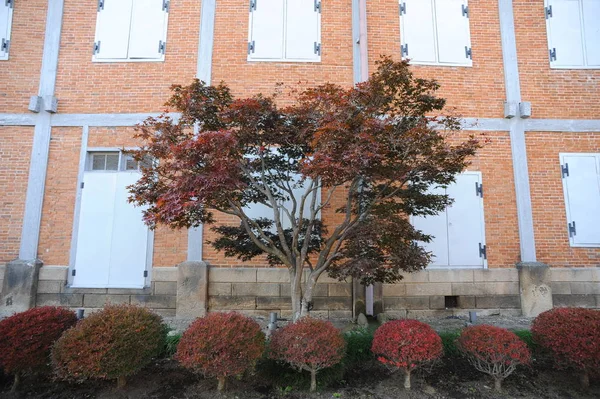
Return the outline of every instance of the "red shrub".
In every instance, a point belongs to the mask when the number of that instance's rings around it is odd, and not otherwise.
[[[458,339],[458,348],[467,358],[472,365],[478,370],[490,375],[494,378],[496,391],[500,391],[502,381],[511,374],[518,365],[525,364],[529,364],[531,360],[531,354],[527,345],[512,332],[502,328],[488,325],[479,325],[464,329]]]
[[[316,373],[320,370],[335,365],[341,361],[345,353],[345,341],[341,333],[329,322],[305,317],[294,323],[288,325],[273,333],[270,344],[270,357],[287,362],[297,369],[309,371],[311,375],[311,391],[316,390]]]
[[[117,379],[120,387],[124,386],[126,377],[134,374],[149,363],[153,358],[159,354],[164,346],[165,331],[161,317],[151,312],[145,308],[127,305],[108,305],[102,310],[92,314],[63,335],[56,343],[52,352],[52,360],[55,371],[60,378],[82,380],[89,378],[110,379]]]
[[[589,385],[589,373],[593,371],[600,371],[600,311],[581,308],[556,308],[541,314],[535,319],[532,325],[532,331],[534,340],[552,353],[559,366],[564,367],[569,366],[583,371],[582,384],[585,386]]]
[[[52,307],[51,306],[35,308],[19,313],[0,321],[0,364],[6,373],[18,375],[30,371],[48,366],[51,347],[64,331],[76,324],[77,320],[75,313],[64,308]]]
[[[441,356],[443,352],[443,348],[441,339],[429,325],[415,320],[396,320],[384,324],[376,330],[371,350],[377,356],[379,361],[394,370],[402,369],[405,373],[405,388],[410,389],[410,376],[413,369],[433,361]]]
[[[204,317],[197,319],[183,334],[177,348],[176,359],[185,367],[209,377],[216,377],[219,383],[218,387],[220,391],[224,389],[226,378],[230,376],[239,375],[252,366],[257,359],[262,355],[265,345],[265,337],[257,323],[249,318],[237,313],[212,313]]]

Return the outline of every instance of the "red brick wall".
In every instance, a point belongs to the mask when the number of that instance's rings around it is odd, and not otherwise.
[[[18,257],[23,216],[29,169],[29,163],[33,134],[33,127],[0,127],[0,230],[0,265]]]

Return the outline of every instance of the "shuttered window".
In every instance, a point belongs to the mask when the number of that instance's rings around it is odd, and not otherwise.
[[[403,57],[410,59],[415,64],[472,66],[472,62],[470,37],[468,1],[464,0],[400,0],[401,51]]]
[[[169,4],[169,0],[98,0],[96,35],[93,49],[95,61],[163,61],[165,56],[167,27]]]
[[[546,0],[545,14],[547,23],[550,65],[554,68],[600,68],[600,19],[600,0]]]
[[[600,154],[560,154],[561,168],[566,207],[567,225],[567,231],[571,246],[576,247],[600,247]]]
[[[0,60],[7,60],[9,55],[10,45],[10,39],[12,20],[13,9],[15,0],[0,0]]]
[[[321,53],[320,32],[321,0],[250,0],[249,5],[250,14],[249,23],[248,50],[248,60],[255,61],[280,61],[319,62]]]
[[[486,250],[483,205],[483,187],[481,181],[481,174],[477,172],[466,172],[456,177],[456,182],[446,188],[438,187],[431,190],[431,194],[446,194],[454,200],[453,204],[437,215],[424,217],[413,217],[412,222],[415,228],[434,237],[431,242],[421,244],[434,255],[430,267],[453,268],[480,268],[485,266],[487,255]]]

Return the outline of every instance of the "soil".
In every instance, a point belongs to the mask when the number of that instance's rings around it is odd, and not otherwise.
[[[173,360],[164,359],[156,362],[130,379],[125,389],[117,390],[115,381],[90,381],[83,383],[70,383],[34,376],[24,377],[19,393],[10,393],[11,379],[4,377],[0,379],[0,398],[12,399],[31,398],[58,399],[80,399],[84,398],[111,399],[257,399],[327,399],[331,398],[354,399],[429,399],[458,398],[462,399],[479,398],[489,399],[510,398],[548,398],[552,399],[567,398],[579,399],[590,398],[600,398],[600,378],[592,379],[589,391],[582,391],[579,387],[577,374],[570,372],[553,370],[546,365],[536,365],[535,369],[523,368],[504,381],[503,392],[495,394],[491,379],[473,369],[461,359],[449,359],[441,361],[430,369],[417,372],[413,375],[413,387],[409,392],[403,388],[403,376],[399,373],[390,374],[388,370],[375,361],[363,364],[348,371],[343,380],[312,394],[303,389],[292,386],[273,386],[258,374],[228,381],[227,393],[217,394],[216,381],[199,377],[179,367]]]

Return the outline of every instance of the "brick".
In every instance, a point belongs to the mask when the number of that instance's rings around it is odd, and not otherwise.
[[[209,282],[230,282],[253,283],[257,281],[257,269],[241,268],[218,268],[210,267],[209,270]]]
[[[384,298],[389,297],[405,296],[406,294],[406,284],[383,284],[383,294]]]
[[[233,283],[232,286],[232,295],[235,296],[280,296],[279,284],[275,283]]]
[[[36,298],[36,306],[60,306],[75,307],[79,307],[83,306],[83,294],[62,294],[38,294]]]
[[[154,285],[154,294],[157,295],[176,295],[177,293],[177,282],[172,282],[168,281],[170,282],[155,282]]]
[[[329,290],[328,291],[328,295],[331,297],[348,297],[352,296],[352,287],[350,284],[346,283],[339,283],[335,284],[329,284],[328,286]]]
[[[176,309],[176,295],[131,295],[131,304],[143,306],[155,309]]]
[[[518,271],[516,268],[507,268],[505,269],[486,269],[474,270],[474,281],[477,282],[519,282]]]
[[[492,308],[496,309],[513,308],[520,309],[521,305],[520,298],[519,296],[513,296],[500,295],[496,296],[476,296],[476,304],[477,308],[487,309]]]
[[[256,308],[256,297],[224,297],[209,297],[209,311],[223,310],[252,309]]]
[[[63,281],[67,280],[68,267],[64,266],[41,266],[39,274],[39,280],[46,280]]]
[[[452,295],[452,285],[449,283],[417,283],[413,284],[406,284],[406,296],[415,296],[438,295]]]
[[[231,296],[232,294],[232,284],[230,283],[209,283],[209,288],[208,288],[210,297],[211,296]]]
[[[84,300],[83,305],[86,307],[95,308],[99,308],[104,306],[107,304],[116,304],[114,305],[123,304],[130,304],[130,295],[116,295],[94,294],[84,294]]]
[[[415,309],[429,309],[429,297],[406,297],[402,298],[384,298],[384,309],[386,313],[390,310]]]

